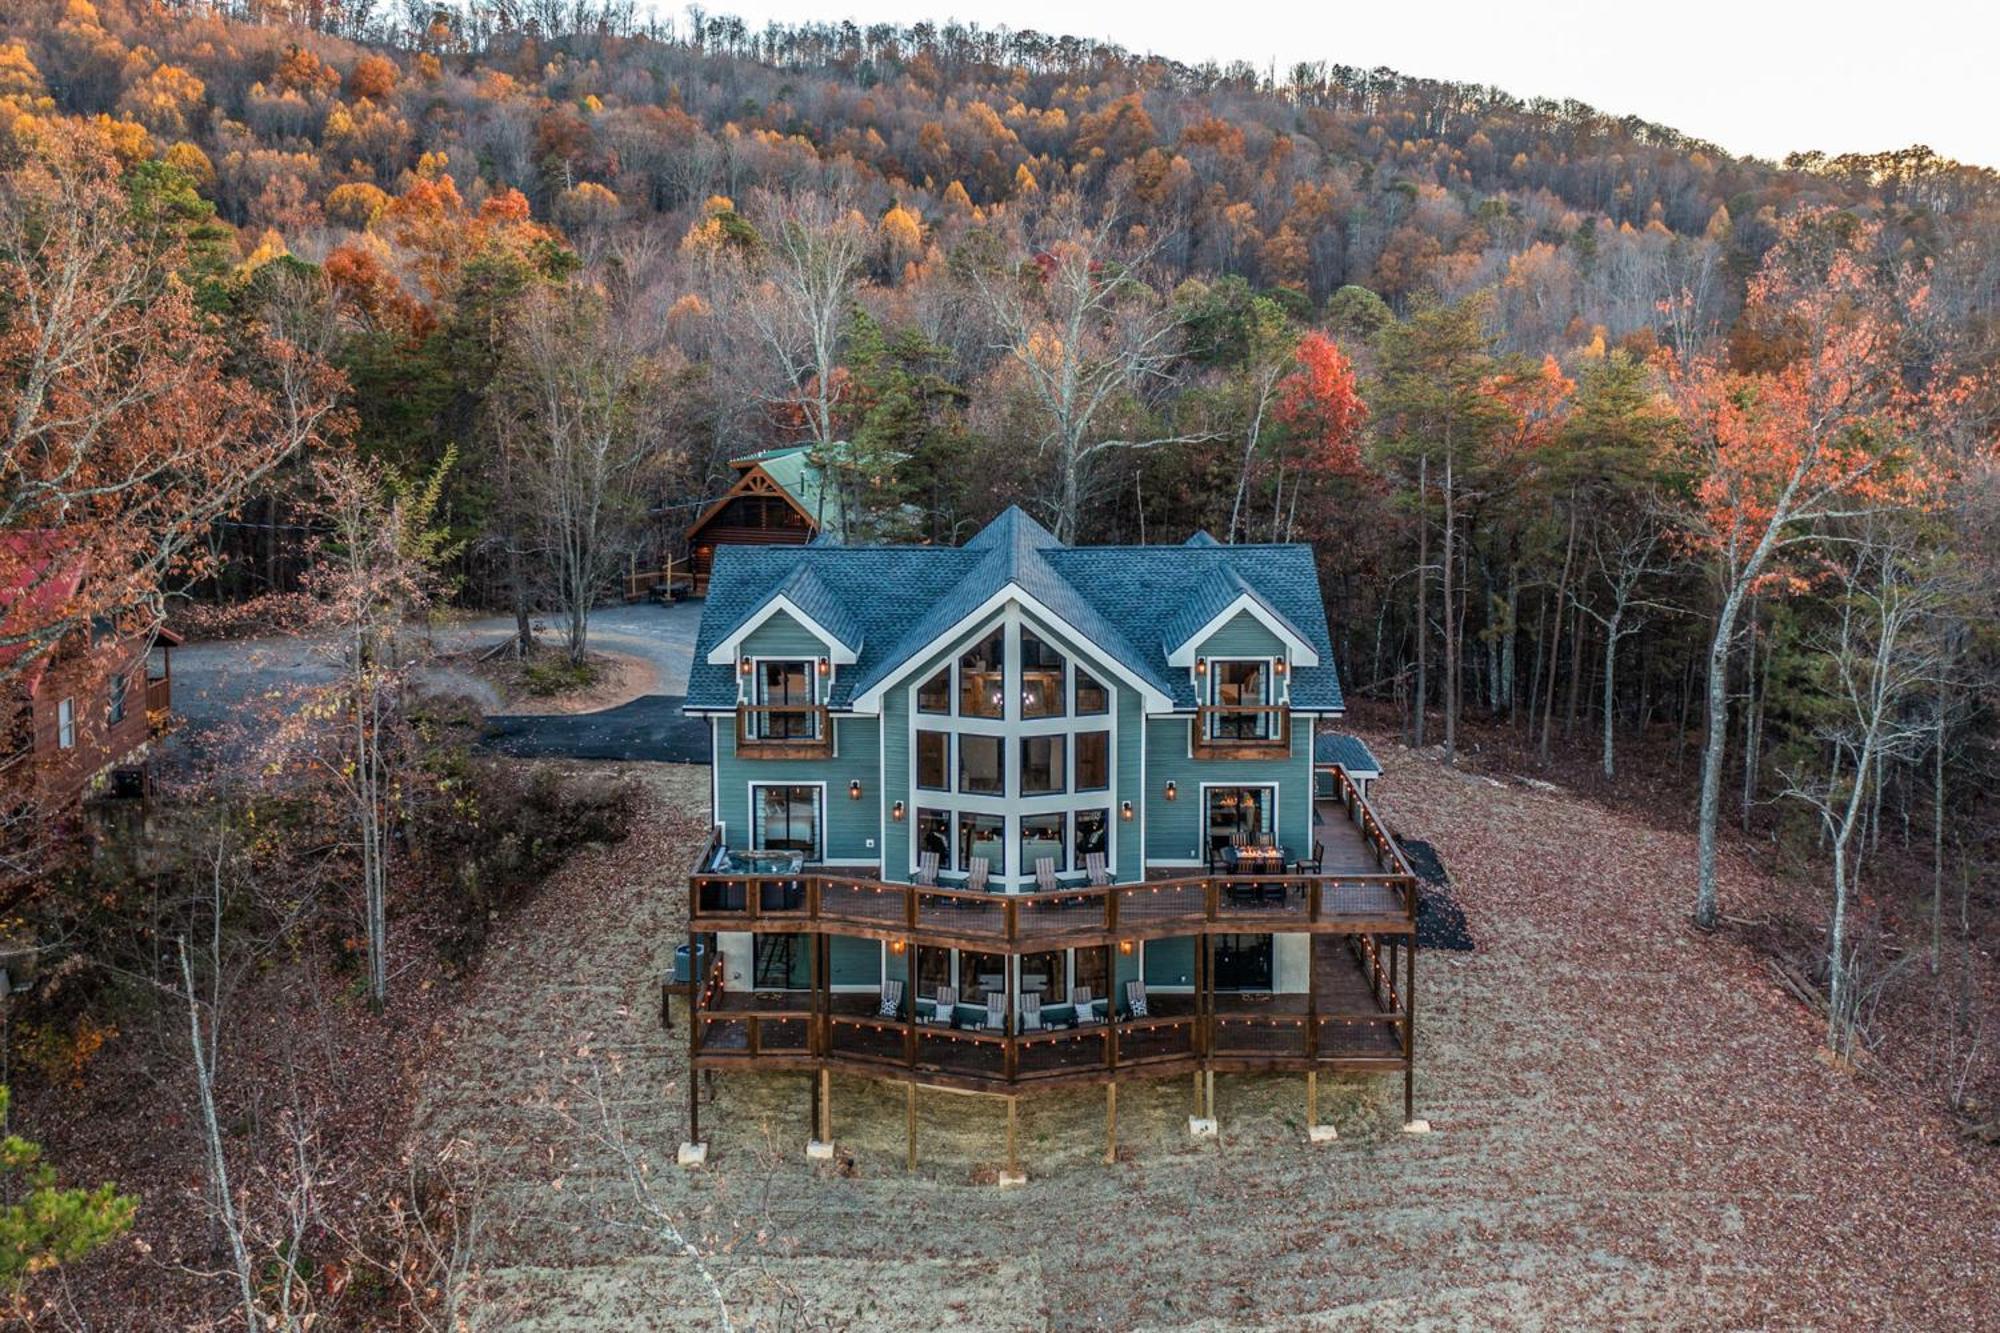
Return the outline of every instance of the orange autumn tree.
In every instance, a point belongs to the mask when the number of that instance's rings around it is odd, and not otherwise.
[[[73,552],[89,569],[77,592],[46,602],[44,614],[12,620],[0,638],[0,685],[36,667],[67,641],[107,623],[126,633],[145,633],[164,619],[165,598],[177,583],[207,572],[203,539],[282,459],[335,426],[340,379],[321,358],[303,301],[253,313],[233,343],[195,305],[188,244],[174,220],[145,193],[127,191],[111,149],[93,127],[53,119],[37,125],[26,157],[0,178],[0,533],[41,535],[11,548]],[[29,570],[0,568],[0,586],[34,589],[75,566],[53,558]]]
[[[1822,523],[1912,503],[1924,489],[1917,442],[1933,420],[1941,386],[1956,379],[1950,370],[1908,354],[1906,333],[1928,298],[1924,269],[1879,256],[1880,227],[1828,210],[1806,210],[1790,218],[1748,289],[1744,322],[1762,351],[1749,370],[1707,356],[1669,369],[1686,438],[1691,483],[1679,522],[1711,569],[1719,601],[1707,661],[1707,730],[1698,816],[1699,842],[1695,921],[1706,929],[1717,921],[1717,823],[1729,704],[1726,675],[1740,615],[1750,592],[1772,581],[1785,548],[1814,539]]]

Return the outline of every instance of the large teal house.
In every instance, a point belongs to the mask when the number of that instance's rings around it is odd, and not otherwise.
[[[1202,533],[1180,546],[1066,547],[1019,509],[1007,510],[962,547],[808,545],[717,549],[685,706],[713,727],[712,842],[690,879],[690,933],[703,958],[691,1031],[697,1067],[782,1066],[819,1072],[815,1135],[824,1131],[826,1071],[841,1069],[1012,1096],[1033,1087],[1222,1068],[1409,1069],[1411,880],[1348,770],[1360,743],[1314,744],[1343,708],[1313,554],[1305,545],[1223,546]],[[1235,1033],[1230,1014],[1255,1010],[1267,1026]]]

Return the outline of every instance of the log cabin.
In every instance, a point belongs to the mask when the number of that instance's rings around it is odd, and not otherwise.
[[[1405,1122],[1412,1124],[1416,881],[1363,789],[1380,768],[1359,740],[1323,741],[1344,710],[1313,553],[1306,545],[1223,546],[1201,533],[1182,546],[1066,547],[1019,509],[1009,509],[964,546],[728,547],[716,552],[684,710],[712,726],[711,834],[689,874],[690,1052],[694,1071],[797,1070],[813,1079],[812,1143],[828,1142],[832,1071],[1008,1099],[1054,1088],[1104,1086],[1113,1151],[1117,1086],[1126,1080],[1192,1076],[1195,1132],[1212,1125],[1216,1071],[1303,1073],[1315,1138],[1320,1073],[1399,1074]],[[689,1160],[705,1157],[691,1078]]]
[[[736,475],[728,490],[704,511],[688,529],[685,538],[694,595],[705,595],[718,548],[737,545],[803,545],[824,534],[838,541],[841,534],[840,507],[828,493],[824,471],[815,460],[820,446],[805,444],[774,449],[730,461]]]

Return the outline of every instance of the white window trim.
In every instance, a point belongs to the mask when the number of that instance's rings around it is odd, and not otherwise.
[[[1208,791],[1215,788],[1254,788],[1266,790],[1271,794],[1268,804],[1271,826],[1270,831],[1274,844],[1282,847],[1284,843],[1282,832],[1282,794],[1284,786],[1282,780],[1201,781],[1199,785],[1198,833],[1202,855],[1194,864],[1205,865],[1209,827],[1207,800]]]
[[[867,713],[879,711],[883,699],[890,690],[906,683],[909,676],[950,647],[972,637],[966,631],[968,626],[987,626],[1001,610],[1017,616],[1024,611],[1032,614],[1044,627],[1060,626],[1060,631],[1046,635],[1058,641],[1065,639],[1072,643],[1088,643],[1090,638],[1017,585],[1010,582],[929,642],[916,648],[877,682],[852,700],[853,711]],[[1095,653],[1110,673],[1140,695],[1145,712],[1170,712],[1173,706],[1171,698],[1099,648]]]
[[[1240,655],[1208,657],[1205,677],[1197,692],[1201,704],[1210,707],[1221,707],[1216,701],[1220,683],[1220,666],[1230,663],[1258,662],[1263,664],[1264,696],[1261,702],[1265,704],[1282,703],[1289,694],[1289,671],[1281,678],[1277,672],[1277,665],[1283,658],[1245,654]],[[1191,732],[1188,742],[1188,757],[1193,758],[1194,738]],[[1205,741],[1234,739],[1206,735]],[[1283,698],[1279,695],[1282,680]]]
[[[1198,657],[1208,655],[1198,651],[1199,647],[1238,615],[1247,612],[1286,645],[1288,658],[1295,666],[1316,667],[1321,663],[1316,649],[1265,608],[1259,600],[1246,592],[1239,595],[1194,633],[1172,650],[1167,659],[1169,666],[1191,668]]]
[[[852,665],[857,659],[856,652],[800,608],[787,596],[780,594],[766,603],[733,632],[711,649],[707,659],[710,665],[731,665],[736,661],[739,647],[755,632],[780,612],[788,615],[822,643],[831,662],[837,665]]]
[[[757,811],[757,789],[772,787],[804,787],[817,789],[816,806],[815,854],[809,854],[805,859],[808,864],[828,864],[824,859],[827,850],[830,816],[827,781],[821,780],[751,779],[746,781],[746,829],[750,845],[747,850],[765,850],[754,845],[758,836]]]
[[[953,712],[919,713],[916,699],[923,685],[937,674],[937,670],[908,672],[902,687],[907,707],[907,808],[910,834],[906,840],[907,874],[914,875],[919,849],[915,831],[918,806],[950,814],[953,860],[956,856],[960,815],[998,815],[1004,820],[1002,864],[991,871],[991,883],[1003,889],[1030,890],[1035,882],[1033,868],[1019,865],[1019,820],[1025,816],[1055,814],[1070,816],[1065,825],[1065,864],[1074,858],[1074,812],[1102,808],[1110,811],[1106,870],[1114,879],[1118,876],[1119,812],[1119,686],[1106,679],[1107,674],[1068,635],[1025,613],[1023,605],[1011,602],[962,631],[957,639],[936,645],[918,665],[941,656]],[[1065,741],[1065,792],[1021,795],[1021,739],[1032,736],[1062,735],[1068,738],[1078,731],[1109,732],[1110,781],[1108,787],[1081,793],[1074,789],[1074,741]],[[1019,634],[1026,627],[1066,657],[1064,715],[1030,718],[1021,717]],[[1006,704],[1001,719],[959,715],[959,660],[975,644],[990,636],[996,628],[1003,630],[1003,692]],[[1001,738],[1006,785],[1002,796],[962,793],[957,788],[960,738],[968,734]],[[920,789],[916,782],[916,734],[920,731],[941,731],[952,737],[946,770],[951,790]],[[1075,710],[1076,677],[1079,663],[1111,694],[1107,711],[1078,716]],[[1064,874],[1080,873],[1080,867],[1072,865]]]

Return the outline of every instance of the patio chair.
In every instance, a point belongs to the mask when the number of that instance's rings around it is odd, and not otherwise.
[[[1126,983],[1127,1008],[1130,1018],[1143,1019],[1149,1017],[1149,1013],[1145,985],[1143,981],[1134,979]]]
[[[933,887],[937,885],[940,866],[940,855],[934,851],[924,851],[919,854],[918,865],[914,878],[917,885]]]
[[[1111,884],[1111,877],[1106,865],[1106,858],[1104,852],[1090,852],[1085,855],[1085,869],[1088,884],[1093,887],[1102,887]]]
[[[969,862],[966,888],[973,892],[987,892],[990,873],[990,861],[983,857],[975,857]]]
[[[1296,873],[1317,875],[1321,873],[1321,868],[1323,861],[1323,845],[1319,840],[1315,839],[1312,845],[1312,854],[1310,859],[1302,859],[1295,864]]]
[[[1057,880],[1055,866],[1055,859],[1051,857],[1037,858],[1035,865],[1035,873],[1038,890],[1045,893],[1056,893],[1061,887]]]
[[[1021,999],[1021,1028],[1023,1032],[1041,1031],[1045,1029],[1041,1007],[1041,994],[1037,991],[1023,992]]]
[[[936,992],[933,1016],[927,1021],[931,1026],[953,1027],[957,995],[955,988],[947,985],[938,987]]]
[[[889,980],[884,982],[881,987],[878,1017],[891,1020],[900,1018],[904,984],[902,980]]]
[[[1095,1015],[1093,1008],[1093,997],[1091,988],[1084,986],[1073,987],[1072,1000],[1075,1016],[1075,1027],[1094,1025],[1100,1021]]]
[[[983,1030],[1002,1032],[1006,1030],[1007,1017],[1006,1012],[1006,998],[1004,990],[988,991],[986,998],[986,1012],[981,1025]]]
[[[1262,899],[1265,904],[1282,907],[1286,903],[1289,886],[1283,880],[1265,881],[1262,886]]]

